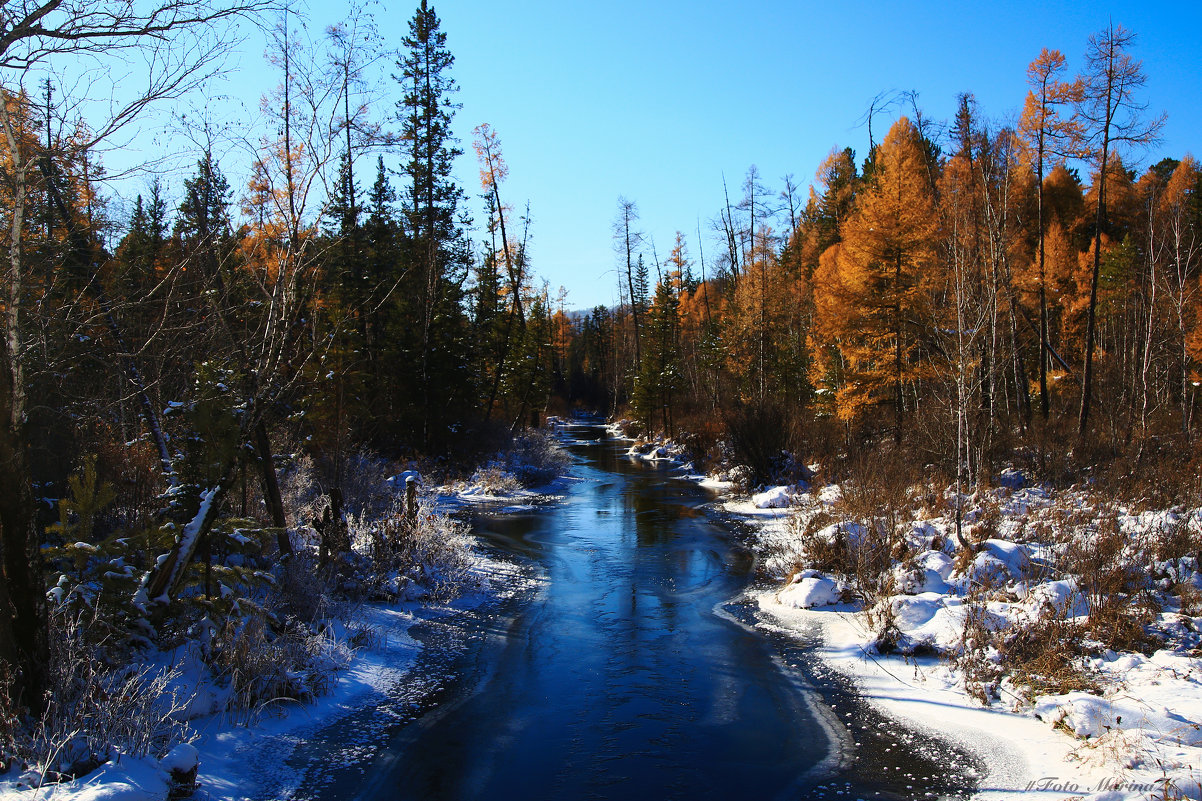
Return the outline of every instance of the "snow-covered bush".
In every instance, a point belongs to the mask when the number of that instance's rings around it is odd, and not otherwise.
[[[274,601],[277,613],[286,618],[292,618],[307,624],[317,622],[331,614],[336,604],[331,593],[329,577],[323,574],[313,549],[305,548],[299,550],[276,569],[277,580]]]
[[[400,571],[435,598],[453,597],[469,584],[474,558],[468,524],[445,515],[431,512],[420,507],[414,524],[402,533]]]
[[[15,760],[35,769],[47,783],[86,774],[117,754],[139,757],[164,755],[175,744],[191,742],[196,735],[179,714],[190,701],[177,690],[178,671],[170,667],[145,664],[110,665],[104,661],[98,648],[85,633],[92,620],[75,613],[67,606],[58,606],[50,616],[48,690],[51,701],[34,726],[18,726],[12,710],[0,710],[5,723],[0,756],[7,762]],[[6,691],[0,694],[6,704],[12,702]]]
[[[469,490],[485,495],[497,496],[513,493],[522,489],[522,482],[501,463],[491,462],[473,471],[472,475],[465,481],[465,491]]]
[[[526,487],[535,487],[548,483],[563,474],[570,463],[570,458],[549,432],[541,429],[527,431],[516,437],[511,447],[504,455],[505,468],[511,473]]]
[[[208,662],[220,680],[227,682],[232,690],[229,709],[255,711],[265,704],[281,700],[308,700],[327,692],[337,672],[350,662],[350,651],[346,645],[336,640],[325,626],[308,626],[294,620],[274,628],[266,615],[251,614],[240,620],[228,620],[224,628],[214,634]]]
[[[416,515],[410,520],[399,505],[380,518],[353,516],[347,521],[353,549],[349,556],[354,569],[340,587],[359,598],[372,599],[424,596],[439,599],[455,597],[471,580],[474,559],[468,525],[433,510],[420,503]]]
[[[398,472],[397,464],[367,449],[359,449],[349,454],[344,461],[341,474],[341,484],[344,509],[349,513],[372,516],[378,516],[387,513],[394,495],[387,483],[388,477]]]
[[[317,470],[314,460],[307,454],[300,454],[292,462],[288,469],[282,472],[278,477],[284,507],[288,517],[289,524],[293,526],[305,525],[314,519],[320,519],[322,509],[329,502],[317,478]]]
[[[731,483],[737,490],[746,491],[752,488],[754,480],[754,472],[745,465],[737,464],[717,471],[714,476],[718,481]]]
[[[337,471],[330,465],[320,466],[307,454],[300,454],[280,477],[281,496],[291,525],[300,526],[321,518],[323,512],[330,502],[330,494],[335,486],[334,473],[338,472],[338,481],[342,494],[342,506],[346,513],[376,516],[384,514],[392,501],[393,493],[386,479],[397,472],[397,464],[366,449],[358,449],[347,455]]]

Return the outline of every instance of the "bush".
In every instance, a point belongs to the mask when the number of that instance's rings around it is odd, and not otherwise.
[[[789,422],[781,409],[774,405],[759,406],[741,406],[727,413],[725,421],[734,460],[739,464],[745,465],[752,471],[755,484],[769,482],[775,477],[783,448],[789,445]]]
[[[346,562],[334,570],[339,592],[352,600],[391,600],[414,593],[437,599],[448,599],[457,595],[472,581],[475,558],[467,524],[428,509],[421,503],[413,521],[407,520],[402,507],[398,505],[382,517],[353,516],[347,520],[353,553],[344,556]]]
[[[163,756],[174,744],[190,742],[197,736],[179,715],[190,700],[173,689],[180,674],[174,668],[139,665],[109,666],[85,634],[92,621],[61,606],[50,615],[50,670],[48,674],[49,703],[40,719],[24,726],[17,711],[12,708],[7,686],[0,688],[0,755],[5,763],[14,761],[35,768],[47,783],[83,776],[119,753],[134,757]]]
[[[1076,691],[1097,692],[1097,683],[1082,666],[1081,660],[1085,629],[1081,623],[1066,618],[1065,611],[1060,608],[1024,624],[1008,627],[996,636],[998,650],[1017,683],[1025,689],[1029,699],[1046,694],[1061,694]]]
[[[479,487],[486,495],[502,495],[512,493],[523,489],[523,484],[515,475],[509,472],[504,464],[492,462],[475,471],[464,483],[470,487]]]
[[[1157,643],[1146,629],[1159,611],[1159,606],[1149,589],[1146,568],[1150,554],[1147,541],[1123,532],[1114,517],[1103,517],[1094,529],[1079,532],[1075,542],[1065,549],[1062,569],[1079,578],[1080,585],[1089,602],[1088,620],[1090,633],[1096,640],[1115,650],[1135,650],[1150,653]]]
[[[516,438],[504,456],[504,462],[507,470],[514,475],[523,486],[530,488],[543,485],[561,476],[567,469],[571,462],[570,458],[550,433],[541,429],[533,429],[525,432]]]
[[[279,700],[308,700],[328,692],[335,674],[349,663],[350,651],[346,645],[335,640],[326,626],[311,627],[294,620],[286,622],[278,631],[272,629],[266,615],[250,614],[240,620],[229,620],[213,639],[208,662],[219,678],[228,682],[233,692],[228,705],[229,710],[255,711],[264,705]]]

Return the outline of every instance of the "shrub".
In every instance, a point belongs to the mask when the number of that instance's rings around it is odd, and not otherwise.
[[[265,704],[280,700],[308,700],[328,692],[335,674],[349,662],[350,652],[346,645],[335,640],[326,626],[311,627],[294,620],[288,621],[277,630],[273,630],[266,615],[250,614],[239,620],[230,620],[214,637],[208,662],[218,677],[228,682],[233,692],[227,708],[255,712]]]
[[[1043,694],[1061,694],[1076,691],[1096,692],[1098,688],[1096,681],[1083,667],[1080,657],[1084,655],[1082,644],[1085,639],[1085,625],[1066,616],[1065,609],[1057,609],[1031,620],[1010,626],[998,633],[995,641],[1002,659],[1009,669],[1016,683],[1026,690],[1028,700]]]
[[[563,474],[571,463],[571,459],[549,432],[541,429],[534,429],[525,432],[516,438],[504,456],[505,467],[511,473],[526,487],[535,487],[548,483]]]
[[[1123,532],[1114,516],[1100,518],[1093,530],[1086,529],[1078,532],[1077,540],[1064,550],[1064,571],[1079,577],[1080,585],[1089,602],[1088,622],[1091,635],[1098,641],[1115,650],[1136,650],[1150,652],[1156,642],[1146,629],[1159,611],[1159,606],[1149,589],[1145,567],[1150,556],[1146,540]]]
[[[477,469],[464,484],[474,487],[479,487],[486,495],[502,495],[515,492],[522,489],[523,485],[516,476],[508,471],[504,465],[496,462],[492,462]]]
[[[195,732],[178,717],[189,701],[173,688],[180,674],[174,668],[139,665],[110,666],[85,634],[92,621],[61,606],[50,614],[50,670],[47,677],[50,702],[40,719],[29,725],[21,725],[18,713],[7,705],[12,703],[6,685],[0,695],[0,753],[6,763],[14,760],[37,769],[45,781],[54,782],[87,774],[118,753],[136,757],[161,756],[176,744],[195,740]]]
[[[782,450],[790,445],[790,421],[782,409],[775,405],[740,406],[727,413],[725,420],[734,461],[751,469],[755,483],[764,483],[773,480],[780,466]]]
[[[353,517],[348,521],[356,562],[353,578],[354,595],[361,598],[391,598],[403,593],[411,586],[438,600],[453,597],[471,582],[474,559],[468,525],[420,505],[415,518],[409,522],[399,506],[380,518]]]

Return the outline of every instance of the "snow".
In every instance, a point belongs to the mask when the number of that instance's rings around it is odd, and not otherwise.
[[[148,801],[166,798],[170,787],[168,770],[152,758],[135,759],[121,758],[105,764],[84,779],[62,785],[42,786],[40,795],[33,793],[36,797],[57,801]],[[23,797],[27,793],[19,793],[12,797]],[[5,793],[0,786],[0,797]]]
[[[841,537],[854,544],[867,534],[859,523],[839,518],[841,487],[770,487],[748,496],[736,496],[733,484],[711,478],[694,481],[724,494],[718,506],[753,523],[768,573],[786,581],[757,594],[763,625],[811,642],[815,630],[822,635],[814,653],[834,669],[854,679],[865,699],[909,727],[953,740],[979,755],[988,766],[977,799],[1039,798],[1108,801],[1202,797],[1202,618],[1168,608],[1157,624],[1171,641],[1149,656],[1103,650],[1088,666],[1100,691],[1041,695],[1028,702],[1006,678],[993,689],[998,696],[985,705],[967,690],[965,675],[940,654],[958,654],[964,645],[968,595],[983,588],[996,588],[980,608],[979,624],[996,631],[1027,624],[1051,613],[1069,621],[1089,614],[1089,599],[1072,575],[1055,575],[1049,566],[1065,539],[1042,541],[1031,532],[1057,532],[1056,504],[1080,518],[1103,517],[1085,493],[1060,496],[1010,468],[987,495],[967,496],[966,530],[978,537],[981,510],[991,503],[1000,515],[990,537],[975,544],[975,553],[956,553],[953,520],[917,515],[905,524],[912,557],[893,566],[894,592],[870,611],[847,602],[853,594],[839,577],[795,566],[806,563],[797,532],[821,513],[836,519],[808,536],[834,543]],[[1120,511],[1116,523],[1131,540],[1177,525],[1202,531],[1202,510]],[[1153,563],[1147,568],[1161,592],[1182,584],[1202,589],[1196,555]],[[895,631],[895,653],[881,655],[875,645],[885,611]],[[1080,536],[1096,536],[1097,526],[1086,524]]]
[[[284,759],[295,745],[305,741],[307,734],[329,725],[355,711],[375,704],[393,687],[400,684],[416,662],[421,645],[407,634],[411,626],[420,621],[424,610],[414,602],[392,607],[366,607],[359,623],[374,630],[377,641],[354,652],[352,659],[329,693],[308,704],[288,702],[265,708],[244,727],[219,715],[214,717],[217,728],[199,741],[200,781],[207,801],[233,801],[262,796],[264,790],[274,790],[276,797],[282,797],[285,790],[296,786],[302,777],[285,765]]]
[[[776,486],[752,496],[751,500],[755,507],[762,509],[773,509],[786,508],[791,507],[794,493],[790,487],[782,486]]]
[[[847,605],[820,612],[793,609],[776,604],[768,594],[759,597],[760,609],[787,632],[803,632],[817,626],[822,633],[822,643],[816,647],[816,654],[832,667],[855,680],[864,697],[886,713],[925,733],[950,738],[984,758],[987,770],[977,798],[1002,800],[1023,796],[1063,799],[1064,793],[1042,793],[1031,786],[1045,777],[1052,777],[1051,783],[1071,783],[1079,787],[1093,787],[1111,775],[1104,770],[1088,770],[1069,760],[1075,746],[1074,740],[1034,719],[976,705],[962,692],[954,677],[933,658],[910,658],[909,662],[872,653],[866,643],[870,637],[860,614]]]
[[[170,752],[159,761],[159,766],[171,773],[185,774],[195,769],[199,763],[199,752],[192,744],[182,743],[173,748]]]
[[[514,485],[498,487],[482,481],[472,480],[437,487],[434,491],[434,508],[448,514],[471,507],[486,507],[491,511],[502,513],[515,513],[535,510],[539,504],[557,501],[563,499],[567,484],[573,479],[567,477],[562,477],[544,486],[530,489]]]
[[[230,688],[215,681],[196,652],[206,633],[199,631],[196,642],[151,659],[174,669],[169,690],[185,700],[178,717],[189,721],[199,736],[194,743],[177,745],[160,759],[150,756],[136,760],[122,754],[83,778],[39,787],[40,777],[34,772],[0,774],[0,798],[4,801],[164,801],[170,792],[172,771],[182,778],[198,765],[196,798],[205,801],[247,801],[252,798],[287,798],[300,786],[304,768],[289,765],[289,755],[314,735],[363,710],[374,709],[406,684],[422,647],[408,632],[418,622],[467,614],[493,599],[517,592],[533,580],[519,567],[476,554],[473,558],[472,577],[466,584],[467,592],[451,603],[435,603],[421,597],[388,605],[374,604],[355,607],[351,621],[333,621],[329,637],[341,657],[327,693],[305,703],[283,699],[250,711],[226,712]],[[378,729],[379,747],[387,744],[386,728],[396,720],[383,714]],[[353,649],[349,645],[355,632],[370,632],[365,644]],[[358,742],[354,745],[369,759],[373,744]],[[424,681],[437,681],[437,677],[423,676]]]
[[[842,582],[823,576],[816,571],[805,571],[797,577],[794,583],[777,593],[776,597],[779,603],[794,608],[804,609],[835,604],[842,600],[846,590]]]
[[[387,478],[386,482],[394,491],[403,492],[410,482],[416,482],[418,486],[423,486],[423,479],[419,471],[413,470],[405,470],[398,474]]]

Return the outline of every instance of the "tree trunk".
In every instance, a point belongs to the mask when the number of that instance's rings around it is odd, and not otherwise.
[[[144,603],[171,599],[177,591],[187,567],[191,563],[200,544],[207,536],[216,520],[226,493],[235,482],[238,463],[231,464],[226,474],[217,485],[202,493],[200,507],[195,515],[185,526],[179,540],[169,553],[154,567],[144,584],[144,598],[139,599]]]
[[[0,484],[4,489],[0,494],[0,543],[3,551],[3,588],[0,592],[0,659],[16,669],[15,684],[11,692],[13,699],[36,711],[42,710],[49,657],[48,652],[45,589],[42,576],[36,509],[25,445],[19,429],[11,423],[12,374],[9,350],[3,347],[0,369]]]
[[[280,530],[277,536],[281,556],[292,555],[291,543],[288,535],[286,517],[274,464],[270,441],[265,422],[260,419],[255,428],[255,443],[261,475],[265,500],[272,519],[273,526]]]
[[[17,673],[11,693],[37,712],[43,708],[49,656],[48,651],[46,606],[41,567],[36,509],[24,433],[25,413],[25,388],[22,361],[21,311],[24,271],[23,234],[28,168],[8,106],[8,96],[0,90],[0,118],[10,154],[13,188],[7,276],[7,295],[4,299],[4,332],[0,347],[0,489],[0,546],[3,552],[2,576],[5,587],[0,596],[0,658],[14,667]]]
[[[1086,347],[1082,383],[1082,394],[1079,415],[1078,435],[1084,440],[1087,429],[1092,402],[1093,374],[1093,365],[1096,331],[1096,311],[1100,268],[1102,227],[1105,221],[1105,199],[1106,177],[1109,143],[1109,130],[1107,129],[1103,139],[1101,165],[1099,173],[1098,202],[1095,221],[1094,248],[1089,300],[1087,316]]]

